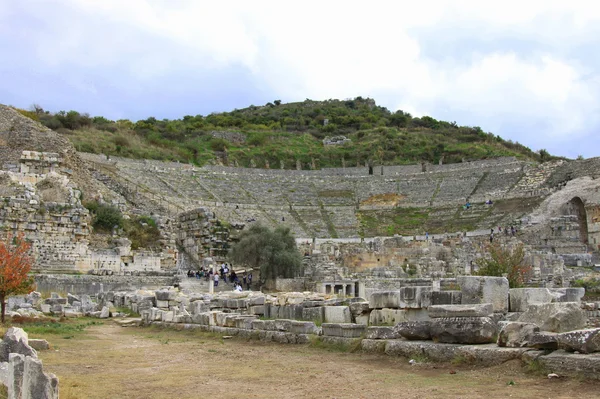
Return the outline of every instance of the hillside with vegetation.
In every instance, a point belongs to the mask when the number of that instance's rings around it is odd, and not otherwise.
[[[395,164],[413,164],[421,162],[438,162],[451,163],[504,156],[511,156],[543,162],[552,158],[545,149],[535,153],[525,146],[486,132],[478,127],[459,126],[454,122],[440,121],[428,116],[416,117],[402,111],[391,112],[387,108],[376,105],[375,100],[358,97],[350,100],[305,101],[284,104],[279,101],[228,112],[191,116],[173,120],[159,120],[153,117],[138,121],[122,120],[113,121],[101,116],[94,117],[77,111],[50,112],[35,104],[30,110],[19,110],[25,115],[66,136],[78,151],[134,158],[178,161],[200,165],[217,163],[231,165],[279,168],[283,162],[284,168],[295,168],[297,160],[303,164],[303,168],[314,167],[318,168],[363,165],[367,163],[388,165]],[[341,145],[324,145],[323,139],[343,135],[351,141]]]

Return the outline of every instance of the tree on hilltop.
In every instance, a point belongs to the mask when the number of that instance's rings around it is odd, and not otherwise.
[[[26,242],[22,234],[13,237],[9,235],[5,241],[0,241],[0,294],[1,322],[5,323],[6,298],[12,295],[30,293],[33,289],[33,279],[28,275],[31,269],[32,263],[32,259],[29,255],[30,244]]]
[[[239,241],[233,245],[230,254],[231,260],[237,264],[247,265],[255,270],[259,270],[261,284],[268,280],[278,278],[290,278],[298,276],[301,269],[302,259],[300,254],[297,248],[295,240],[288,227],[279,226],[273,230],[256,222],[247,230],[242,231]]]

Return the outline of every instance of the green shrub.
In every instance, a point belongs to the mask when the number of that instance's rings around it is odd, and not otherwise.
[[[96,201],[84,202],[84,205],[93,215],[93,227],[100,230],[109,231],[115,227],[122,227],[123,223],[123,218],[119,209],[113,206],[106,204],[101,204]]]
[[[218,138],[212,138],[209,144],[210,148],[214,151],[221,151],[221,152],[226,150],[228,146],[228,142],[226,140]]]
[[[148,216],[140,216],[124,221],[124,227],[125,233],[131,242],[131,248],[134,250],[141,248],[151,249],[160,246],[159,239],[160,241],[160,232],[154,220]]]

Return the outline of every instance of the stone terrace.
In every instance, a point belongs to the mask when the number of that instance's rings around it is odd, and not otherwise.
[[[311,170],[250,169],[219,166],[196,167],[178,163],[128,159],[89,154],[80,154],[87,160],[103,168],[103,173],[110,173],[112,178],[135,186],[136,193],[146,197],[148,201],[175,213],[202,206],[210,208],[218,218],[234,223],[246,223],[256,220],[271,226],[284,223],[299,237],[357,237],[359,233],[358,209],[389,209],[395,207],[433,207],[432,211],[440,221],[450,221],[456,218],[472,219],[475,228],[486,228],[494,224],[508,222],[524,214],[519,205],[522,199],[543,196],[552,191],[543,185],[556,169],[561,166],[562,161],[535,165],[510,157],[448,165],[410,165],[375,167],[373,175],[369,175],[367,167]],[[516,206],[503,209],[488,209],[482,204],[486,199],[507,201]],[[369,200],[385,194],[397,195],[398,203],[386,204],[373,203]],[[462,212],[461,207],[468,198],[478,212]]]

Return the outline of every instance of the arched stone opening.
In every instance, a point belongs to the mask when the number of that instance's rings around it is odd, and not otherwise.
[[[585,207],[583,202],[580,197],[575,197],[569,201],[568,204],[570,208],[571,214],[576,215],[578,219],[579,231],[580,239],[583,243],[588,244],[588,230],[587,215]]]

